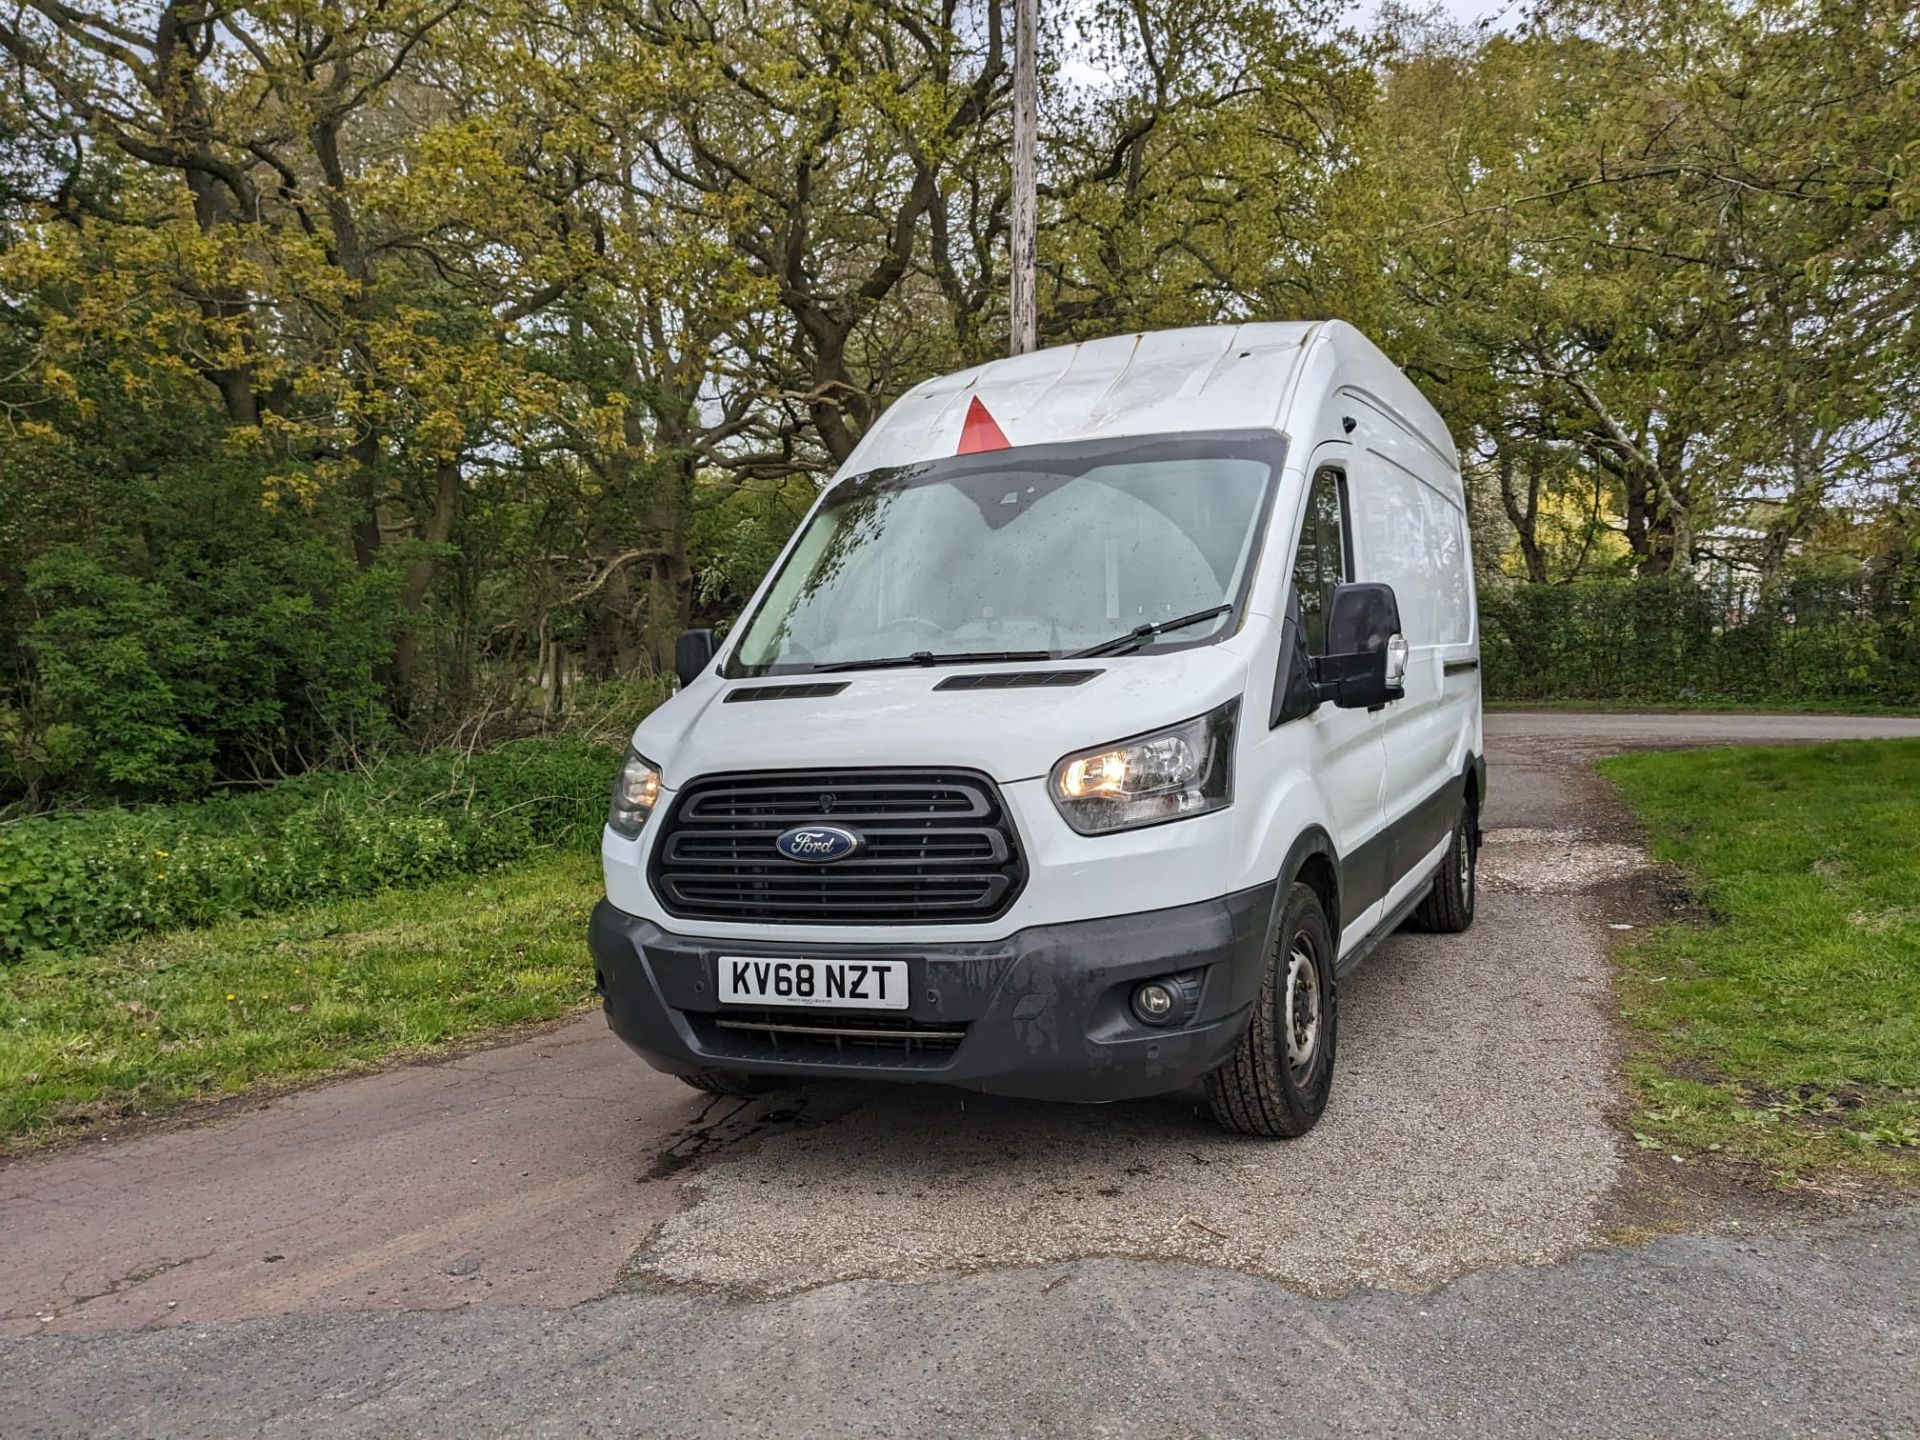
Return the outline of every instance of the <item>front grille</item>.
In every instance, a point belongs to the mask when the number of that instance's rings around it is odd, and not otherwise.
[[[948,1064],[969,1030],[967,1024],[917,1022],[903,1015],[823,1014],[790,1011],[730,1011],[720,1014],[687,1013],[704,1057],[720,1060],[784,1060],[937,1068]]]
[[[1025,873],[1011,823],[993,782],[973,772],[901,769],[746,773],[696,779],[675,799],[652,851],[651,879],[663,906],[675,916],[755,922],[841,924],[967,923],[993,919],[1005,912],[1019,892]],[[786,860],[775,848],[776,837],[795,827],[826,824],[860,834],[864,847],[851,858],[823,865]]]

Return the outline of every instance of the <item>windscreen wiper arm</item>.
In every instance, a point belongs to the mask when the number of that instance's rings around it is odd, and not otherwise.
[[[1186,628],[1217,616],[1231,609],[1231,603],[1222,604],[1184,616],[1153,624],[1143,624],[1124,634],[1071,654],[1064,658],[1086,658],[1116,653],[1135,647],[1158,635]]]
[[[1052,652],[1041,650],[1029,651],[975,652],[917,652],[907,655],[833,662],[811,666],[811,672],[821,673],[828,672],[966,663],[994,663],[1052,659]]]

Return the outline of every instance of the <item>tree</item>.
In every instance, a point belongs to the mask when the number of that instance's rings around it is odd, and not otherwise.
[[[1776,497],[1775,552],[1816,514],[1837,482],[1888,466],[1913,440],[1887,400],[1911,383],[1912,267],[1890,259],[1911,249],[1911,184],[1887,158],[1914,150],[1913,18],[1892,6],[1696,5],[1649,0],[1601,15],[1584,6],[1550,6],[1520,38],[1478,40],[1401,23],[1403,48],[1391,69],[1364,184],[1352,199],[1381,207],[1384,329],[1439,386],[1470,433],[1569,449],[1610,478],[1623,534],[1643,574],[1690,566],[1703,534],[1762,494]]]
[[[525,377],[512,344],[512,327],[565,290],[570,250],[544,194],[540,138],[495,126],[436,81],[483,53],[453,37],[454,3],[264,4],[225,9],[179,0],[154,10],[143,24],[118,12],[39,0],[0,22],[0,46],[18,62],[26,93],[60,118],[72,145],[48,204],[122,293],[170,294],[177,308],[156,331],[131,337],[96,303],[50,308],[43,318],[47,378],[57,381],[60,357],[100,344],[149,346],[148,367],[190,369],[220,396],[232,450],[254,454],[271,494],[306,503],[336,488],[349,497],[351,546],[359,567],[398,566],[402,612],[420,611],[466,494],[462,462],[489,439],[490,424]],[[397,634],[387,682],[399,710],[412,703],[420,629],[404,623]],[[51,242],[24,261],[17,280],[48,294],[71,251]],[[129,162],[138,167],[124,197],[115,182]]]

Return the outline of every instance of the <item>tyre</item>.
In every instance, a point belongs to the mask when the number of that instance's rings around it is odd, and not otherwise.
[[[676,1077],[689,1087],[707,1094],[732,1097],[750,1097],[760,1095],[778,1088],[785,1082],[783,1077],[724,1070],[706,1070],[690,1074],[683,1074]]]
[[[1468,929],[1473,920],[1477,881],[1477,817],[1472,805],[1463,808],[1428,894],[1414,911],[1411,920],[1415,929],[1434,933],[1460,933]]]
[[[1337,1039],[1337,990],[1334,972],[1335,950],[1331,929],[1317,894],[1308,886],[1297,881],[1290,886],[1250,1024],[1232,1058],[1205,1078],[1207,1094],[1215,1119],[1227,1129],[1252,1136],[1288,1138],[1305,1134],[1318,1121],[1330,1093]]]

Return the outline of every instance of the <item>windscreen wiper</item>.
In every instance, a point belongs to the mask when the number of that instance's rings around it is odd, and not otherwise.
[[[967,663],[995,663],[1052,659],[1052,652],[1041,650],[1028,651],[976,652],[917,652],[907,655],[866,659],[859,659],[815,665],[809,668],[814,673]]]
[[[1224,603],[1205,610],[1154,624],[1143,624],[1124,634],[1071,654],[1064,658],[1086,658],[1116,653],[1139,646],[1155,636],[1185,628],[1215,617],[1231,609],[1231,604]]]

